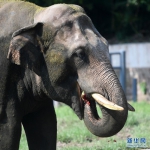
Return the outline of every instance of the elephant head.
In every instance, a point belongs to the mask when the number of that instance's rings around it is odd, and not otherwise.
[[[135,110],[127,102],[125,95],[114,71],[110,63],[109,56],[108,43],[99,33],[94,26],[90,18],[85,13],[81,7],[75,5],[57,4],[37,12],[34,18],[34,24],[20,29],[14,32],[9,49],[8,58],[14,63],[26,69],[32,70],[36,77],[36,83],[38,82],[40,86],[40,91],[38,94],[42,97],[43,95],[55,100],[63,102],[70,106],[73,109],[80,119],[84,119],[85,124],[92,133],[98,136],[103,137],[112,136],[121,130],[126,121],[128,113],[128,109]],[[96,102],[101,109],[103,117],[99,118],[96,108]]]

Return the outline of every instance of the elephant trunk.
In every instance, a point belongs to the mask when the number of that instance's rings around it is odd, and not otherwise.
[[[87,103],[85,103],[84,110],[84,122],[87,127],[90,131],[92,133],[97,136],[102,137],[108,137],[113,135],[120,131],[123,127],[126,121],[128,113],[128,109],[127,102],[125,95],[118,79],[112,68],[101,74],[101,77],[103,77],[103,82],[105,82],[100,84],[103,85],[104,93],[104,97],[99,94],[98,93],[98,98],[96,98],[94,94],[91,94],[90,101]],[[102,118],[99,117],[97,112],[95,103],[94,99],[101,99],[100,97],[103,97],[103,100],[106,101],[106,106],[104,103],[104,106],[102,103],[98,104],[101,109],[102,113]],[[111,108],[108,103],[108,108],[107,106],[107,102],[111,104],[113,107],[113,104],[117,106],[116,107]],[[84,97],[87,95],[84,95],[83,99],[87,99]]]

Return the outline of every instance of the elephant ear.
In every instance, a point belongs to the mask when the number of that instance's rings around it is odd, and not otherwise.
[[[18,30],[13,33],[9,48],[8,54],[7,57],[11,62],[15,64],[20,65],[26,62],[35,62],[38,57],[39,53],[39,49],[41,49],[41,44],[38,37],[40,37],[42,33],[42,31],[43,23],[35,23],[35,24],[22,28]]]

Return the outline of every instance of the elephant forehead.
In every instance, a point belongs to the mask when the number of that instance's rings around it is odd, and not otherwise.
[[[58,20],[59,20],[60,24],[61,22],[64,18],[67,18],[70,14],[78,12],[82,12],[83,14],[84,10],[79,6],[75,5],[59,4],[54,4],[56,5],[53,5],[45,9],[45,10],[40,13],[36,15],[35,20],[36,21],[40,21],[46,23],[52,23]]]

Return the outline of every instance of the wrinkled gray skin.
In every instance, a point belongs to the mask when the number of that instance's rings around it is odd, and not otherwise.
[[[52,99],[63,102],[70,106],[73,109],[80,119],[84,119],[85,124],[90,131],[94,134],[101,137],[106,137],[111,136],[119,132],[126,122],[127,114],[127,105],[125,96],[118,80],[113,70],[109,60],[108,43],[97,31],[89,18],[81,7],[73,5],[60,4],[51,6],[46,8],[42,8],[27,2],[4,2],[0,1],[0,150],[18,150],[21,131],[21,122],[24,126],[30,150],[56,150],[56,118],[53,106]],[[91,93],[99,93],[120,106],[124,107],[124,111],[117,111],[109,110],[101,106],[103,117],[100,119],[95,108],[95,102],[91,97]],[[88,100],[91,104],[85,103],[80,99],[81,91],[85,91]]]

